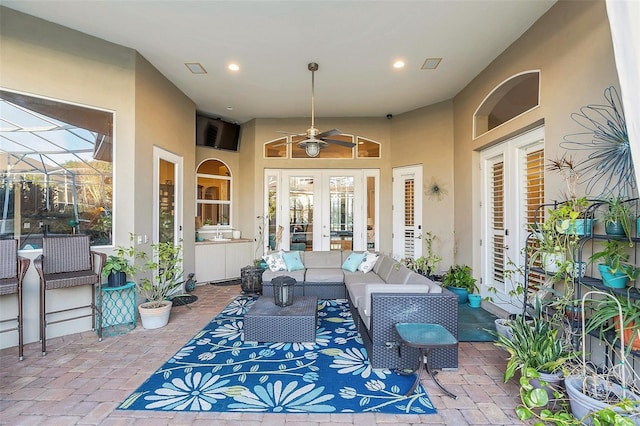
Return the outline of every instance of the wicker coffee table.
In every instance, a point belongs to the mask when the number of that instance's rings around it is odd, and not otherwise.
[[[315,343],[316,337],[317,315],[317,297],[313,296],[307,297],[296,296],[292,305],[284,307],[276,306],[272,297],[261,296],[244,316],[244,342],[266,342]]]

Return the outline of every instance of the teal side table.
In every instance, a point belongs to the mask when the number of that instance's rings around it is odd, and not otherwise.
[[[415,390],[420,381],[423,370],[426,370],[436,385],[444,392],[454,400],[458,397],[443,387],[441,383],[436,379],[435,374],[429,367],[429,356],[432,349],[452,347],[457,347],[458,341],[449,331],[439,324],[419,323],[397,323],[395,327],[400,337],[402,344],[419,349],[419,354],[418,367],[413,371],[417,373],[416,380],[405,396],[411,395]]]
[[[125,285],[117,287],[110,287],[103,285],[101,289],[100,305],[102,310],[102,327],[104,336],[114,336],[126,333],[136,328],[136,305],[135,282],[127,282]]]

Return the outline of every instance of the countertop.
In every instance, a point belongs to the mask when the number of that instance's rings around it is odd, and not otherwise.
[[[242,238],[238,239],[231,239],[223,241],[213,241],[209,240],[201,241],[196,241],[195,244],[198,245],[220,244],[238,243],[245,242],[253,242],[253,240],[251,239],[245,238]]]

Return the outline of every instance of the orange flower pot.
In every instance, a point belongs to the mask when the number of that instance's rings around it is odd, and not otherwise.
[[[635,329],[634,323],[630,323],[623,331],[624,335],[625,347],[628,347],[634,333]],[[635,351],[640,351],[640,329],[638,329],[631,345],[631,349]],[[619,324],[616,320],[615,328],[619,333]]]

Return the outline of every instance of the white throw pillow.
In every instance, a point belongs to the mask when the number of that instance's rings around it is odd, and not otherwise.
[[[377,261],[379,257],[379,255],[375,253],[366,252],[366,256],[365,257],[358,267],[357,270],[362,271],[360,272],[366,273],[372,270]]]
[[[276,272],[279,271],[283,271],[287,270],[286,264],[284,260],[283,253],[281,252],[275,252],[270,254],[263,257],[270,271]]]

